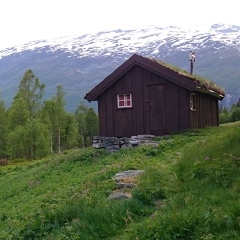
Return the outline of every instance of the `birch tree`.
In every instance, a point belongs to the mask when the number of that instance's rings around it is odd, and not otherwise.
[[[20,82],[16,95],[13,100],[13,102],[8,112],[9,127],[8,129],[9,131],[7,139],[7,144],[8,152],[9,156],[14,157],[20,158],[35,159],[39,157],[46,156],[47,152],[45,146],[48,146],[49,142],[46,136],[46,129],[44,125],[38,120],[39,111],[42,105],[42,98],[44,90],[45,85],[40,83],[39,79],[33,74],[32,70],[27,70],[24,74],[23,78]]]
[[[4,100],[0,99],[0,131],[0,157],[2,158],[6,156],[6,146],[7,130],[7,112],[5,106]]]

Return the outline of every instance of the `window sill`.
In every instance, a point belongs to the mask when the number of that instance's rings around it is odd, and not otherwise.
[[[133,107],[123,107],[119,108],[120,107],[116,108],[116,110],[120,110],[129,109],[133,109]]]

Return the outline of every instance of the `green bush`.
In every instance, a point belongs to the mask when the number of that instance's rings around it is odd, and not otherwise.
[[[231,116],[227,113],[228,114],[224,113],[220,113],[219,116],[219,123],[222,124],[226,123],[231,122]]]
[[[238,107],[234,108],[235,109],[231,112],[231,116],[230,120],[233,122],[239,121],[240,119],[240,108]]]
[[[106,151],[103,149],[95,150],[97,149],[91,148],[85,148],[87,149],[82,149],[82,151],[77,153],[77,155],[73,157],[72,156],[70,161],[75,163],[78,162],[92,163],[98,159],[99,159],[105,155],[106,155]]]

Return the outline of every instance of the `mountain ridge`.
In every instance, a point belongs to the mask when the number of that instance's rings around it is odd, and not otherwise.
[[[92,34],[76,35],[46,40],[40,40],[0,50],[0,83],[2,87],[0,91],[3,98],[9,106],[22,76],[27,69],[32,69],[36,76],[39,77],[40,81],[46,84],[46,98],[54,95],[57,85],[62,84],[66,94],[67,109],[73,111],[88,91],[106,77],[134,53],[163,61],[189,71],[188,50],[194,50],[196,54],[196,62],[194,66],[194,74],[200,75],[211,80],[225,89],[226,96],[222,104],[229,106],[238,99],[240,91],[240,83],[238,83],[240,76],[240,71],[238,68],[240,61],[240,26],[219,24],[215,24],[210,26],[194,27],[186,29],[174,26],[164,27],[151,26],[147,28],[133,29],[124,30],[120,29],[109,31],[104,31]]]

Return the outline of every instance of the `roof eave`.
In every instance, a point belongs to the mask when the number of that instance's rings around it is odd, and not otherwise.
[[[96,101],[99,95],[100,95],[107,89],[123,75],[133,66],[135,65],[137,61],[138,55],[135,54],[131,57],[121,65],[114,71],[109,75],[101,82],[97,85],[85,95],[84,99],[88,100],[89,102],[94,101]]]
[[[195,91],[208,94],[209,95],[213,96],[219,99],[220,100],[222,100],[225,96],[212,90],[208,89],[201,88],[200,86],[196,86],[196,87]]]

